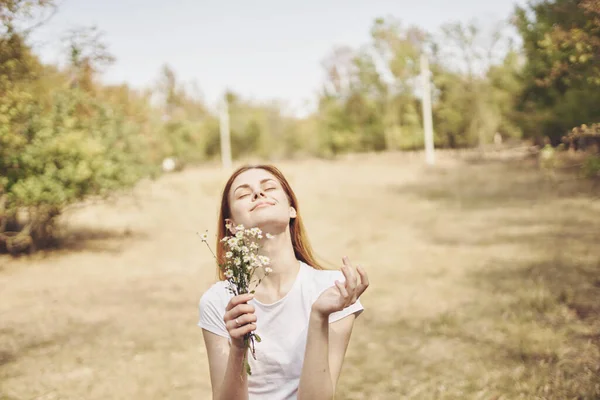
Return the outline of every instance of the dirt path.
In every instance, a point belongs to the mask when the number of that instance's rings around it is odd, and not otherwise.
[[[528,165],[521,171],[504,164],[470,165],[441,160],[445,168],[425,169],[420,160],[397,155],[355,157],[335,162],[315,161],[280,164],[296,191],[312,242],[319,255],[335,264],[345,254],[367,267],[373,283],[363,300],[367,310],[358,321],[340,383],[340,399],[455,398],[481,398],[541,394],[560,353],[586,350],[590,357],[576,362],[576,373],[598,366],[598,348],[572,338],[572,332],[559,325],[567,320],[582,335],[595,333],[595,321],[577,319],[573,307],[557,301],[555,282],[538,270],[540,265],[574,267],[582,272],[571,276],[574,285],[581,285],[587,271],[597,271],[600,254],[597,244],[600,205],[587,188],[578,183],[550,183]],[[224,177],[216,168],[206,167],[166,176],[155,182],[143,182],[135,191],[135,196],[74,210],[65,217],[74,237],[66,249],[14,260],[0,255],[0,399],[210,399],[210,390],[206,360],[200,329],[196,327],[198,298],[215,277],[210,256],[194,232],[208,229],[214,233],[219,193]],[[523,313],[532,308],[543,316],[565,313],[554,327],[536,323],[536,318],[506,317],[513,304],[524,304]],[[549,387],[557,394],[579,393],[592,387],[584,375],[578,388]],[[574,295],[573,302],[587,300]]]

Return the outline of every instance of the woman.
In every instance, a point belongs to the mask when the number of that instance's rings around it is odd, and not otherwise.
[[[218,226],[217,257],[220,263],[226,259],[219,240],[227,235],[227,226],[257,227],[274,237],[264,242],[261,252],[270,258],[271,272],[264,278],[254,294],[233,295],[226,290],[227,284],[221,272],[221,280],[210,287],[201,297],[199,325],[202,329],[209,362],[210,374],[214,400],[263,399],[271,400],[304,399],[316,400],[333,398],[355,318],[364,310],[358,299],[368,286],[368,279],[364,270],[358,266],[357,273],[345,256],[341,271],[323,270],[316,262],[308,242],[299,212],[297,199],[288,182],[278,168],[268,165],[242,167],[235,171],[226,183],[222,197]],[[263,340],[255,346],[256,360],[248,356],[253,375],[247,377],[243,362],[245,351],[243,335],[256,330]]]

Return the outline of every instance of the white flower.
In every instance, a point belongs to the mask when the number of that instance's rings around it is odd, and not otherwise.
[[[273,239],[274,237],[272,234],[268,233],[266,233],[266,238],[269,239]]]
[[[253,268],[252,264],[248,264],[246,268],[247,268],[248,271],[251,271],[254,267]]]
[[[230,278],[233,277],[233,272],[229,269],[227,269],[224,273],[224,274],[226,278]]]
[[[236,238],[229,238],[229,240],[227,242],[230,247],[233,248],[237,247],[238,243],[238,239]]]
[[[259,261],[262,265],[266,265],[269,264],[270,260],[268,257],[260,255],[261,256],[258,256]]]
[[[236,227],[236,231],[242,231],[244,230],[244,226],[245,225],[241,224]]]
[[[250,252],[249,248],[246,246],[242,246],[241,249],[242,253],[247,254]]]
[[[251,254],[248,256],[249,258],[248,264],[249,263],[254,266],[257,262],[257,258],[255,254]]]
[[[206,242],[208,239],[208,235],[207,233],[203,233],[201,236],[202,241]]]
[[[226,258],[230,259],[231,258],[233,257],[233,253],[231,251],[227,251],[229,252],[226,252]]]
[[[234,264],[237,266],[239,266],[241,263],[241,261],[239,257],[236,257],[234,260]]]
[[[273,271],[272,268],[268,267],[266,267],[265,270],[266,273],[268,274],[272,272]]]
[[[255,243],[254,242],[250,244],[250,250],[253,251],[257,251],[259,248],[259,246]]]
[[[249,263],[251,261],[251,257],[247,255],[244,255],[243,258],[243,262],[245,263]]]
[[[238,231],[235,236],[237,237],[235,238],[242,239],[244,235],[244,232],[242,231]]]

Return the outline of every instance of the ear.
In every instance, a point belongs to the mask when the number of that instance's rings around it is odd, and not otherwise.
[[[290,218],[296,218],[297,216],[297,212],[295,208],[294,207],[290,207]]]

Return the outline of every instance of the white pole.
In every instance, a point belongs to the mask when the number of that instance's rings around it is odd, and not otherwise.
[[[222,167],[227,170],[231,169],[232,163],[229,122],[229,113],[227,96],[225,95],[222,100],[220,111],[220,133],[221,153]]]
[[[421,66],[421,73],[423,92],[423,104],[422,102],[423,114],[424,137],[425,147],[426,163],[430,165],[434,165],[435,161],[433,137],[433,131],[432,114],[431,99],[430,74],[427,56],[425,54],[421,54],[420,60]]]

